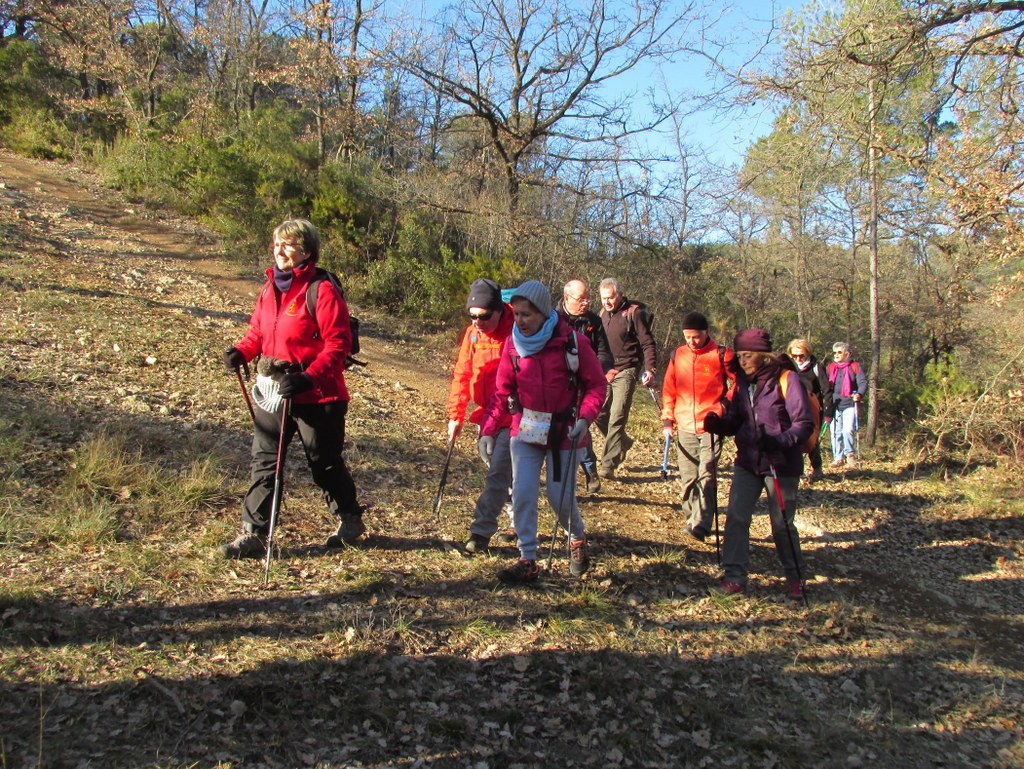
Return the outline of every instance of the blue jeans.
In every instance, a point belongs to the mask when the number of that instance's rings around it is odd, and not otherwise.
[[[574,540],[583,538],[585,531],[584,523],[579,513],[576,496],[576,457],[570,457],[571,449],[560,450],[561,479],[555,482],[552,450],[544,446],[524,442],[514,436],[510,439],[513,481],[513,518],[521,557],[530,560],[536,560],[538,543],[538,510],[541,466],[547,459],[547,498],[562,528],[569,532],[570,538]]]
[[[834,419],[830,427],[833,455],[836,460],[854,456],[856,449],[856,434],[859,427],[858,408],[856,404],[842,409],[837,409]]]
[[[779,477],[779,482],[785,507],[785,521],[782,517],[775,492],[774,479],[770,476],[759,476],[740,466],[735,465],[727,512],[722,549],[724,575],[726,579],[742,585],[747,583],[749,558],[749,531],[756,502],[762,493],[767,492],[769,514],[773,539],[779,561],[788,580],[807,579],[808,573],[800,548],[799,535],[793,522],[797,508],[796,495],[799,479],[795,477]]]

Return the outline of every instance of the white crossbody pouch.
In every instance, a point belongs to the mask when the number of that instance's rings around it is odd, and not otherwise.
[[[542,412],[524,408],[518,429],[518,439],[526,443],[547,446],[552,422],[552,413]]]

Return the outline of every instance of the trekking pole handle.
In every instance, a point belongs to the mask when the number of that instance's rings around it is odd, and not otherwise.
[[[249,372],[247,364],[243,363],[241,367],[236,367],[235,371],[237,379],[245,401],[252,420],[255,424],[256,416],[248,390],[243,380],[242,369],[245,368],[245,378],[249,380]]]

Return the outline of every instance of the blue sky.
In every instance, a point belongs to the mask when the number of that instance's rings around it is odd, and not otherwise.
[[[686,144],[701,147],[717,165],[739,165],[742,161],[744,152],[752,142],[770,131],[775,112],[764,102],[741,110],[737,108],[724,111],[709,108],[689,116],[684,122]],[[780,19],[791,9],[799,9],[799,3],[787,2],[774,3],[769,0],[736,0],[730,3],[717,3],[715,13],[721,14],[716,26],[716,38],[728,42],[729,48],[721,55],[725,66],[736,66],[761,51],[762,56],[770,55],[774,49],[771,44],[763,48],[772,36],[773,24],[777,28]],[[717,85],[707,62],[690,55],[665,68],[661,74],[670,89],[674,87],[700,94],[710,93]]]
[[[786,0],[712,0],[697,9],[715,20],[713,37],[729,44],[722,58],[726,64],[732,66],[753,55],[770,38],[773,23],[791,8],[798,8],[800,4]],[[721,113],[708,109],[690,116],[684,121],[685,142],[692,149],[697,146],[705,150],[716,165],[726,166],[740,163],[746,149],[752,141],[770,130],[773,113],[763,105],[740,112],[736,110]],[[622,93],[635,92],[641,93],[648,88],[662,92],[669,91],[674,98],[686,92],[708,94],[716,85],[710,76],[708,61],[693,55],[679,55],[674,62],[658,72],[650,68],[639,68],[616,84]],[[413,15],[429,23],[440,15],[443,8],[452,4],[453,0],[399,0],[391,9],[404,7]],[[657,151],[674,154],[675,144],[664,137],[649,136],[647,140]],[[645,98],[634,99],[638,117],[646,110]],[[562,0],[571,3],[585,3],[589,0]],[[628,5],[627,0],[622,0],[622,6]]]

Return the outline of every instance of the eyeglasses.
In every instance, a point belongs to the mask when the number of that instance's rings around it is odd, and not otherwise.
[[[807,358],[808,356],[806,354],[798,353],[791,353],[790,356],[795,360],[802,360]]]
[[[468,316],[472,322],[485,322],[491,319],[494,314],[494,310],[490,310],[485,312],[477,314],[469,313]]]
[[[573,296],[567,294],[566,299],[579,303],[590,303],[590,296]]]

